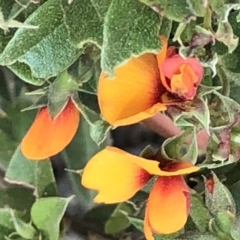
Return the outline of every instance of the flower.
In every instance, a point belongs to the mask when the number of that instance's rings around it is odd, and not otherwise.
[[[78,111],[71,99],[69,99],[66,104],[62,111],[53,120],[51,117],[48,110],[47,106],[41,108],[37,114],[33,123],[26,134],[22,140],[21,145],[21,150],[24,156],[29,159],[34,160],[42,160],[47,158],[56,154],[62,150],[67,146],[74,136],[77,130],[79,123],[80,116]]]
[[[90,189],[97,190],[98,194],[94,199],[95,202],[108,204],[121,202],[129,199],[147,183],[154,175],[158,176],[150,193],[145,212],[144,227],[144,232],[147,240],[153,240],[152,233],[167,234],[175,232],[181,229],[186,223],[190,207],[190,191],[182,176],[182,175],[198,171],[199,168],[193,165],[189,162],[181,161],[171,161],[163,160],[159,161],[146,159],[132,155],[115,147],[107,147],[95,155],[87,164],[83,171],[82,180],[83,186]]]
[[[203,68],[198,60],[194,58],[183,59],[180,55],[178,55],[173,47],[167,48],[167,38],[161,35],[162,49],[157,55],[151,53],[147,53],[137,57],[132,57],[125,63],[115,69],[115,77],[112,79],[108,77],[106,73],[101,72],[98,84],[98,99],[101,112],[106,121],[115,126],[132,124],[148,118],[156,114],[157,112],[166,110],[167,105],[176,104],[193,99],[197,88],[203,76]]]

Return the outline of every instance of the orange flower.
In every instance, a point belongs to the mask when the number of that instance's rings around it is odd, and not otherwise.
[[[153,175],[157,175],[158,177],[150,193],[146,208],[144,224],[144,230],[147,240],[153,240],[152,233],[167,234],[175,232],[181,229],[186,223],[190,208],[190,191],[182,176],[182,175],[198,171],[198,167],[194,166],[189,162],[178,162],[162,160],[163,161],[149,160],[135,156],[114,147],[107,147],[94,156],[87,164],[83,172],[82,181],[83,186],[98,191],[97,195],[93,200],[99,203],[103,202],[108,204],[121,202],[129,199],[147,183]]]
[[[196,93],[196,89],[203,76],[203,68],[200,63],[196,58],[192,58],[184,59],[179,55],[175,53],[175,49],[171,47],[167,49],[167,39],[161,35],[162,48],[160,52],[156,55],[149,53],[144,54],[138,57],[131,57],[129,61],[115,69],[115,77],[111,80],[103,71],[100,76],[98,86],[98,99],[102,115],[109,123],[115,126],[127,125],[141,121],[154,115],[160,111],[166,110],[166,105],[180,103],[192,99]]]
[[[47,158],[56,154],[62,150],[67,146],[74,136],[77,130],[79,123],[80,116],[78,111],[71,99],[69,99],[64,108],[59,114],[59,115],[52,119],[48,111],[48,107],[44,107],[39,110],[33,123],[23,139],[21,143],[21,150],[24,156],[29,159],[34,160],[43,160]]]

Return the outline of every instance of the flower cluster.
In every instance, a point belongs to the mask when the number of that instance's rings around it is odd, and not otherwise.
[[[167,160],[153,155],[153,159],[146,159],[134,156],[114,147],[107,147],[92,158],[87,164],[83,172],[82,181],[83,186],[92,189],[97,190],[98,194],[93,201],[100,203],[116,203],[128,200],[148,182],[154,176],[158,176],[153,186],[146,206],[144,224],[144,232],[147,240],[153,240],[153,233],[162,234],[169,234],[177,231],[184,227],[190,210],[190,192],[188,186],[184,180],[183,175],[198,171],[198,167],[194,166],[189,162],[177,160]],[[147,53],[137,57],[133,57],[127,62],[121,66],[115,69],[115,76],[112,80],[103,72],[101,73],[98,85],[98,95],[99,103],[102,115],[108,122],[114,126],[133,124],[153,116],[160,111],[166,110],[167,106],[172,105],[181,104],[194,98],[198,86],[203,76],[203,69],[199,61],[195,58],[184,59],[176,52],[175,48],[171,47],[167,48],[167,39],[161,35],[162,48],[158,55]]]
[[[198,171],[197,167],[188,162],[179,160],[167,160],[156,155],[150,159],[134,156],[114,147],[108,147],[95,155],[87,164],[83,172],[82,181],[83,186],[99,191],[94,201],[101,203],[116,203],[128,200],[147,183],[153,176],[157,176],[156,180],[152,187],[146,207],[144,225],[144,232],[147,239],[153,240],[152,233],[167,234],[175,232],[184,227],[189,213],[190,205],[190,191],[182,175]],[[125,63],[115,69],[115,76],[112,80],[102,71],[98,84],[98,100],[102,115],[107,122],[114,126],[129,125],[151,117],[160,111],[166,110],[169,105],[176,105],[193,99],[196,93],[197,88],[203,76],[203,69],[199,61],[195,58],[183,59],[173,47],[167,47],[167,39],[163,35],[160,38],[162,45],[161,51],[156,55],[149,52],[137,57],[132,57]],[[31,127],[22,141],[21,146],[22,153],[29,159],[38,160],[45,159],[59,152],[67,146],[75,134],[79,123],[79,113],[70,97],[60,114],[52,119],[48,110],[47,106],[40,109]]]

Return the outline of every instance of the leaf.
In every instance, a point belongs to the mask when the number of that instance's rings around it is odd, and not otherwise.
[[[203,201],[200,198],[197,194],[193,194],[191,197],[191,205],[190,216],[196,227],[200,232],[205,232],[208,230],[208,226],[211,219],[212,218],[209,212],[204,205]]]
[[[131,224],[137,229],[142,232],[144,232],[143,220],[135,217],[132,217],[126,214],[127,217]],[[182,232],[182,230],[181,230],[177,232],[176,233],[164,235],[160,235],[154,234],[154,239],[157,240],[167,240],[176,239],[176,237],[178,237]]]
[[[20,62],[15,62],[14,64],[7,66],[10,70],[14,72],[19,78],[28,83],[38,86],[40,86],[44,84],[45,80],[44,78],[40,78],[34,77],[29,66],[27,64]]]
[[[30,240],[34,239],[34,235],[36,234],[36,231],[30,223],[28,223],[28,224],[24,222],[15,215],[13,211],[11,211],[12,220],[14,224],[14,226],[16,230],[19,235],[26,239],[30,239]]]
[[[222,210],[228,211],[234,215],[236,215],[236,205],[232,196],[230,192],[227,187],[222,184],[216,175],[212,172],[212,176],[211,178],[207,180],[205,178],[205,203],[210,212],[214,215],[215,215],[220,211],[224,211]]]
[[[64,109],[70,96],[72,96],[75,94],[77,94],[78,86],[77,84],[66,71],[60,73],[59,74],[55,80],[50,86],[48,94],[48,99],[49,99],[48,103],[48,107],[50,114],[53,119],[57,116],[58,116],[60,112]]]
[[[227,22],[229,14],[231,11],[232,10],[238,10],[240,8],[240,4],[238,3],[231,3],[230,1],[226,1],[229,4],[225,4],[225,2],[224,0],[212,0],[209,4],[213,11],[217,14],[219,19],[223,22]]]
[[[177,124],[183,119],[190,120],[188,121],[193,122],[194,120],[194,118],[202,125],[207,132],[209,132],[210,119],[210,115],[208,106],[207,102],[202,98],[204,97],[198,96],[200,97],[194,99],[189,107],[189,110],[185,111],[182,111],[182,110],[175,107],[171,108],[169,108],[168,112],[171,116],[174,122]]]
[[[64,22],[66,25],[68,32],[70,41],[79,48],[81,48],[85,42],[91,42],[96,44],[100,47],[102,45],[103,23],[104,18],[107,10],[112,0],[101,0],[101,4],[96,0],[75,0],[69,5],[66,0],[61,0],[62,9],[64,14]],[[91,19],[91,21],[88,20]]]
[[[183,1],[175,0],[167,1],[169,0],[139,0],[142,2],[146,4],[152,8],[155,11],[167,18],[178,22],[188,22],[196,18],[195,14],[199,14],[200,13],[199,8],[200,8],[200,4],[196,4],[194,0]]]
[[[100,114],[97,113],[92,110],[87,106],[81,103],[79,99],[74,95],[73,97],[73,101],[78,109],[89,125],[89,130],[90,136],[95,143],[99,146],[103,143],[107,136],[107,134],[111,128],[111,126],[101,118]]]
[[[134,211],[133,206],[129,203],[124,202],[117,205],[117,206],[110,217],[105,224],[105,228],[104,229],[105,233],[110,234],[115,234],[120,232],[124,230],[131,225],[126,215],[127,214],[131,215]],[[124,211],[124,215],[123,213]]]
[[[175,239],[178,240],[184,240],[182,239],[187,240],[220,240],[222,239],[210,233],[201,233],[194,231],[190,232],[189,232],[183,235],[181,235],[179,239]]]
[[[233,30],[229,22],[221,22],[221,20],[218,24],[218,28],[216,33],[215,36],[217,40],[223,42],[228,48],[228,52],[231,53],[236,49],[238,45],[239,39],[238,37],[234,36]]]
[[[48,197],[50,198],[42,198],[37,200],[32,207],[31,212],[32,221],[39,230],[43,231],[43,232],[47,239],[52,240],[59,240],[59,228],[61,220],[64,214],[69,203],[72,199],[72,197],[68,198],[52,197]]]
[[[99,151],[106,145],[106,141],[99,146],[93,141],[89,135],[89,125],[83,117],[80,122],[80,125],[73,139],[63,152],[62,155],[66,164],[66,168],[76,170],[83,169],[86,163]],[[73,190],[79,200],[88,208],[89,208],[93,205],[92,201],[94,196],[95,196],[95,192],[87,189],[82,186],[78,174],[68,173],[72,184]]]
[[[236,182],[229,188],[229,189],[236,203],[236,214],[239,215],[240,213],[240,180]]]
[[[97,120],[97,121],[92,124],[94,125],[90,125],[90,135],[93,140],[98,146],[102,144],[106,138],[108,133],[111,128],[111,126],[106,122],[102,120]]]
[[[14,226],[12,221],[11,212],[13,210],[6,208],[0,208],[0,239],[5,239],[5,236],[7,236],[13,232],[14,232]]]
[[[124,63],[132,56],[138,56],[147,52],[158,53],[161,48],[161,44],[159,40],[158,32],[160,27],[160,17],[143,4],[137,1],[121,0],[113,0],[108,10],[105,20],[103,35],[102,57],[101,62],[102,70],[111,76],[114,76],[114,68]]]
[[[20,212],[23,212],[26,219],[26,220],[30,220],[28,218],[28,212],[32,205],[35,200],[35,198],[33,194],[33,189],[31,189],[24,187],[16,185],[13,185],[13,186],[6,188],[0,188],[0,208],[10,208]],[[21,199],[21,201],[16,201],[16,199]]]
[[[55,183],[55,179],[54,178],[51,164],[49,160],[43,161],[34,161],[27,159],[23,156],[21,152],[20,147],[18,147],[15,152],[8,167],[5,177],[6,180],[11,183],[21,184],[22,185],[31,187],[35,189],[35,196],[38,198],[45,196],[55,196],[57,195]]]
[[[238,216],[236,220],[234,222],[231,229],[231,236],[234,240],[238,240],[239,239],[240,231],[240,227],[239,229],[240,223],[240,217]]]
[[[58,72],[62,71],[72,64],[77,59],[80,54],[80,50],[76,49],[69,43],[67,31],[63,23],[63,16],[60,4],[58,0],[49,0],[38,8],[34,13],[29,16],[25,22],[25,24],[29,24],[39,26],[39,29],[18,29],[14,36],[7,45],[0,58],[0,63],[3,65],[11,65],[17,62],[25,63],[30,67],[32,74],[35,78],[48,78],[57,75]],[[30,83],[35,84],[35,81],[28,79]]]
[[[162,17],[161,24],[160,28],[159,35],[163,35],[167,37],[168,39],[170,36],[171,32],[173,23],[172,22],[172,21],[164,17]]]
[[[184,131],[181,135],[172,137],[165,140],[163,144],[162,145],[162,151],[163,157],[167,158],[174,159],[189,161],[194,164],[197,160],[198,152],[198,148],[195,146],[197,145],[196,140],[196,136],[195,129],[191,127]],[[186,152],[183,151],[184,143],[189,136],[192,136],[193,139],[189,147],[189,144],[186,149]]]

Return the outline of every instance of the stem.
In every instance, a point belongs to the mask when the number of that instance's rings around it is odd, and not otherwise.
[[[229,96],[230,92],[230,84],[228,79],[223,69],[218,65],[216,65],[217,70],[217,74],[220,80],[222,85],[221,94],[225,96]]]
[[[204,17],[203,23],[203,27],[208,30],[211,30],[211,26],[212,24],[211,20],[212,14],[211,10],[209,6],[207,6],[206,11]]]

